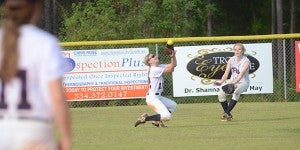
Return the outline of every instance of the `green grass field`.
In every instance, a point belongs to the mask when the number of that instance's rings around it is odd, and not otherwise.
[[[173,120],[166,123],[169,128],[159,128],[152,126],[150,122],[139,126],[135,128],[133,125],[139,115],[144,112],[151,114],[155,113],[145,105],[139,106],[106,107],[88,108],[71,108],[73,128],[73,150],[100,150],[120,149],[124,150],[128,149],[133,150],[192,150],[196,149],[211,150],[257,150],[295,150],[300,148],[300,102],[265,103],[261,102],[255,103],[238,103],[232,112],[234,120],[230,122],[221,122],[219,118],[221,117],[221,106],[217,103],[183,104],[179,104],[177,110],[173,115]]]

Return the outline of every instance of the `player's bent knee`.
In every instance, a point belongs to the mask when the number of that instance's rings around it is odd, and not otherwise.
[[[222,91],[220,91],[218,95],[218,98],[220,102],[224,102],[226,99],[226,94]]]
[[[225,102],[226,100],[224,97],[223,99],[219,99],[219,102]]]
[[[235,94],[235,92],[232,96],[232,100],[233,99],[236,101],[238,101],[240,97],[240,94]]]
[[[174,112],[177,108],[177,104],[176,103],[172,105],[169,109],[170,113]]]
[[[172,120],[172,118],[171,113],[170,115],[166,115],[161,117],[161,120],[164,121],[168,121]]]

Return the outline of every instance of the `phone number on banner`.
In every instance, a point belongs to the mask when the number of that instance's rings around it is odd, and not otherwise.
[[[97,92],[81,93],[74,93],[74,97],[72,98],[77,99],[105,99],[118,98],[122,98],[127,97],[127,91],[120,91],[116,92]]]
[[[148,89],[148,85],[146,84],[140,84],[138,85],[124,85],[108,86],[88,87],[65,87],[65,89],[64,90],[66,94],[67,100],[99,100],[114,99],[118,99],[139,98],[144,98]]]

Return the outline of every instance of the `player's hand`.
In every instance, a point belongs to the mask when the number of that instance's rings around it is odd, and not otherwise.
[[[59,143],[59,148],[57,149],[62,150],[71,150],[71,146],[72,148],[71,143],[71,139],[69,138],[62,138]]]
[[[221,84],[221,83],[216,81],[217,82],[212,83],[216,86],[220,86]]]
[[[171,58],[174,58],[176,54],[176,51],[174,50],[173,49],[170,55]]]

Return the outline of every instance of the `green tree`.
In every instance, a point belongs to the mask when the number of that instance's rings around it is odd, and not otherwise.
[[[214,1],[218,13],[214,17],[214,21],[215,19],[213,30],[216,35],[239,35],[260,34],[269,34],[271,31],[271,0],[260,1],[262,0],[225,0],[227,1],[221,0]]]
[[[104,40],[125,39],[144,38],[167,37],[194,36],[202,36],[206,34],[206,12],[207,10],[203,1],[195,0],[127,0],[117,1],[95,0],[95,2],[73,3],[70,14],[65,13],[63,19],[60,37],[65,41],[75,41],[82,40],[86,41],[91,40]]]
[[[60,22],[60,38],[64,41],[74,41],[105,40],[125,39],[146,38],[175,37],[209,36],[224,35],[244,35],[277,33],[278,25],[271,21],[276,21],[272,14],[272,0],[225,0],[134,0],[121,0],[117,1],[105,0],[69,0],[58,3],[62,5],[60,11],[63,17]],[[299,10],[300,4],[293,0],[282,2],[283,19],[282,21],[283,29],[282,33],[299,32],[300,28],[294,28],[299,24],[296,20],[296,16],[300,14]]]

